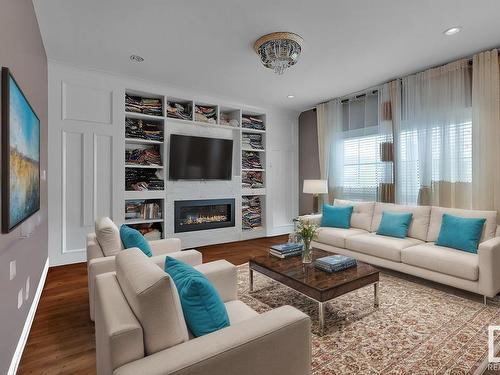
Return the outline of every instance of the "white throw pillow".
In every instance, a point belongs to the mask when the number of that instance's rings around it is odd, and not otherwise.
[[[97,240],[105,256],[113,256],[117,254],[122,249],[122,245],[121,241],[118,227],[114,223],[109,217],[103,217],[96,220],[95,225],[95,231]]]

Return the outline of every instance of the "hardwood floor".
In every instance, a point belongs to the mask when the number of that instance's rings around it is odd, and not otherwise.
[[[18,372],[18,374],[95,374],[95,351],[94,324],[90,321],[88,300],[86,263],[77,264],[50,268],[45,285]],[[280,236],[197,248],[203,255],[204,263],[220,259],[225,259],[236,265],[245,263],[253,256],[264,254],[272,244],[286,242],[287,236]]]

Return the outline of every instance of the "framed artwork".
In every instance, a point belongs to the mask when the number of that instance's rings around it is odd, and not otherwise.
[[[40,121],[7,67],[3,67],[1,74],[1,106],[2,142],[2,231],[7,234],[40,209]]]

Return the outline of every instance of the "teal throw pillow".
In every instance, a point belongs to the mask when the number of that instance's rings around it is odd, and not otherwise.
[[[153,255],[149,243],[139,231],[124,224],[120,228],[120,237],[125,249],[136,247],[140,249],[143,253],[149,257]]]
[[[167,256],[165,263],[165,270],[172,278],[177,288],[181,303],[185,320],[188,327],[195,337],[199,337],[229,326],[230,322],[225,306],[222,300],[214,287],[204,275],[189,265],[183,262]]]
[[[381,235],[394,237],[399,238],[406,238],[412,218],[412,213],[408,213],[392,212],[384,211],[382,214],[382,218],[378,229],[376,234]]]
[[[353,206],[339,205],[333,206],[324,204],[323,206],[321,223],[321,227],[331,227],[349,229],[350,225],[351,216],[353,211]]]
[[[486,219],[482,218],[467,218],[455,216],[443,213],[441,226],[436,245],[452,248],[472,253],[477,253],[479,242]]]

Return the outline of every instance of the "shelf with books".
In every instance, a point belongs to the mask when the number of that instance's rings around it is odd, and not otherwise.
[[[194,104],[193,100],[189,100],[180,98],[172,97],[167,97],[166,112],[166,117],[169,119],[174,119],[188,121],[193,121],[193,114]]]
[[[164,115],[164,97],[160,95],[127,89],[125,92],[125,112],[132,117],[146,119],[151,119],[162,118]]]

